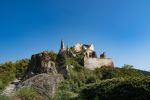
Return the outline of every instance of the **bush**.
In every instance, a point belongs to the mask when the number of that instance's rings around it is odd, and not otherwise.
[[[60,83],[55,96],[53,99],[56,100],[72,100],[78,96],[78,92],[77,88],[78,90],[78,85],[74,83],[74,82],[70,80],[67,80],[65,81],[61,83]]]
[[[16,69],[15,64],[11,62],[7,62],[3,64],[0,64],[0,90],[1,92],[4,88],[6,86],[13,80],[15,79],[15,75]]]
[[[105,67],[106,66],[99,68],[95,69],[94,72],[98,77],[100,80],[110,79],[115,78],[119,78],[124,77],[122,78],[133,77],[143,77],[144,75],[140,72],[132,67],[128,65],[124,65],[123,68],[119,68]]]
[[[0,79],[0,94],[4,88],[4,85],[2,81]]]
[[[120,76],[119,75],[119,71],[114,68],[110,67],[106,67],[104,66],[100,68],[96,68],[94,71],[94,72],[99,78],[100,79],[102,80],[109,79],[116,77]]]
[[[121,79],[111,79],[105,80],[99,83],[93,84],[88,85],[82,88],[80,92],[80,98],[82,98],[84,100],[115,100],[145,100],[149,100],[150,96],[150,77],[145,77],[147,78],[139,78]]]
[[[52,62],[53,60],[55,63],[57,56],[57,54],[53,51],[52,51],[48,52],[48,53]]]
[[[23,78],[23,76],[25,76],[26,71],[29,66],[29,59],[21,59],[23,60],[16,61],[15,65],[16,67],[16,77],[19,78]]]
[[[25,72],[28,66],[29,62],[29,60],[27,59],[23,59],[21,60],[14,62],[16,63],[10,62],[6,62],[2,64],[0,64],[0,91],[2,91],[5,87],[6,86],[16,78],[16,77],[19,78],[23,77],[25,74]]]
[[[68,91],[64,91],[60,90],[62,91],[58,91],[56,95],[53,99],[54,100],[72,100],[78,96],[79,95],[73,92]]]
[[[121,76],[126,77],[143,77],[145,75],[143,74],[139,71],[135,69],[134,69],[132,65],[130,65],[124,64],[126,65],[122,66],[123,67],[119,69]]]
[[[0,95],[0,100],[10,100],[9,97],[2,95]]]
[[[43,100],[43,99],[33,88],[29,87],[26,87],[22,88],[16,92],[16,97],[21,99],[22,100]]]
[[[63,54],[58,54],[56,58],[56,66],[60,66],[59,67],[67,65],[66,64],[66,58],[67,60],[66,55],[65,53]]]

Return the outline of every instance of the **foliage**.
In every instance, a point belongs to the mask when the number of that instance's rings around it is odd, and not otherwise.
[[[16,76],[17,78],[21,78],[26,75],[25,74],[25,73],[29,65],[29,59],[24,59],[20,60],[15,63],[16,67]]]
[[[0,100],[10,100],[9,97],[2,95],[0,95]]]
[[[5,63],[0,65],[0,73],[1,71],[0,76],[0,90],[1,92],[4,88],[4,87],[8,85],[8,83],[12,81],[15,77],[16,67],[15,69],[15,64],[11,62],[7,62]]]
[[[134,78],[140,78],[144,77],[144,75],[132,68],[133,69],[120,68],[116,68],[106,67],[98,68],[94,70],[89,70],[84,68],[85,67],[79,66],[83,68],[76,70],[76,68],[70,68],[69,70],[70,74],[70,78],[66,80],[62,83],[61,84],[58,91],[57,96],[57,97],[62,98],[66,98],[68,100],[72,99],[76,99],[77,98],[77,100],[81,97],[77,97],[80,90],[83,87],[89,84],[94,83],[94,84],[105,81],[105,80],[117,78],[119,80],[121,80],[123,78],[127,79]],[[75,94],[75,96],[72,96],[72,94]],[[65,100],[63,99],[58,99],[61,100]],[[98,98],[97,95],[96,98]],[[110,88],[109,86],[108,88]]]
[[[4,85],[1,79],[0,82],[0,93],[1,93],[5,86]]]
[[[52,51],[48,52],[48,53],[52,62],[53,60],[55,63],[57,56],[57,54],[53,51]]]
[[[128,65],[124,64],[126,65],[122,66],[123,67],[119,69],[120,73],[121,76],[126,77],[141,77],[145,75],[143,74],[139,71],[135,69],[134,68],[132,65]]]
[[[78,85],[73,82],[75,81],[70,80],[66,80],[60,84],[59,85],[59,86],[57,90],[56,94],[54,98],[54,100],[72,100],[78,96],[78,93],[79,89],[77,92],[78,86]]]
[[[97,97],[97,100],[120,100],[121,97],[121,100],[149,100],[150,96],[150,77],[144,77],[142,78],[117,78],[105,80],[99,83],[90,84],[86,86],[83,87],[80,92],[80,97],[84,100],[95,100]]]
[[[19,78],[23,77],[28,66],[29,62],[29,60],[27,59],[24,59],[17,61],[13,63],[14,62],[8,62],[1,64],[0,65],[0,91],[2,91],[5,87],[6,86],[17,77],[17,78],[21,77]]]
[[[102,80],[116,78],[118,78],[125,77],[123,78],[128,77],[143,77],[144,75],[140,72],[133,68],[125,67],[121,68],[117,68],[107,67],[103,66],[105,67],[98,68],[94,70],[94,73]]]
[[[61,54],[56,54],[55,52],[51,51],[49,53],[51,60],[55,62],[57,67],[61,67],[64,66],[69,65],[68,72],[69,77],[66,78],[64,82],[61,83],[54,98],[54,100],[74,100],[78,99],[93,100],[111,100],[109,99],[115,100],[119,100],[119,98],[122,98],[126,100],[131,100],[127,97],[134,97],[131,99],[135,100],[141,99],[145,100],[145,98],[149,97],[150,91],[150,77],[145,77],[145,73],[149,76],[149,73],[140,71],[135,69],[134,69],[132,65],[125,65],[121,67],[123,68],[116,68],[104,66],[100,68],[98,68],[94,70],[89,70],[84,68],[84,51],[82,52],[77,53],[71,49],[73,53],[77,54],[76,55],[76,57],[70,56],[68,56],[66,52],[62,52]],[[14,62],[8,62],[1,64],[0,65],[0,92],[13,80],[16,78],[21,78],[21,79],[25,76],[27,68],[30,66],[30,60],[28,59],[24,59]],[[16,93],[16,97],[14,98],[18,98],[22,100],[33,100],[38,99],[36,100],[41,100],[45,97],[41,97],[33,88],[26,87],[19,90]],[[0,96],[0,100],[7,100],[7,97],[1,96]]]
[[[119,74],[118,70],[114,69],[116,68],[111,68],[110,66],[110,68],[103,66],[105,67],[99,68],[97,68],[94,70],[95,74],[100,78],[98,79],[104,80],[105,79],[109,79],[119,76],[118,74]]]
[[[67,60],[65,52],[62,56],[62,54],[58,54],[56,58],[56,65],[61,67],[62,66],[66,65],[66,58]]]
[[[73,59],[80,64],[82,66],[84,66],[84,51],[83,51],[79,53],[78,52],[75,58]]]
[[[16,97],[21,99],[22,100],[44,100],[43,97],[40,96],[33,88],[29,87],[24,87],[22,88],[16,92]]]

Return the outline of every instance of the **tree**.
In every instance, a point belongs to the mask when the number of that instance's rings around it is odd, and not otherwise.
[[[49,52],[48,53],[52,62],[53,60],[55,63],[57,56],[57,54],[55,52],[51,51]]]
[[[24,59],[16,61],[15,65],[16,67],[16,76],[17,78],[21,78],[25,75],[26,71],[29,66],[29,59]]]

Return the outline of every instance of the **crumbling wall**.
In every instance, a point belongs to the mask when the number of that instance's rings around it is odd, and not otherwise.
[[[93,70],[96,68],[99,68],[105,66],[110,67],[114,67],[114,64],[112,60],[113,59],[107,58],[102,59],[98,58],[84,58],[84,67],[88,69]]]

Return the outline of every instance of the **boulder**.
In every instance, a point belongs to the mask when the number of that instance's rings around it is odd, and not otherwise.
[[[42,74],[36,75],[30,78],[18,85],[18,89],[25,87],[32,87],[39,93],[44,96],[46,96],[52,98],[54,97],[59,83],[63,81],[64,79],[62,75],[58,74],[48,74],[44,73]]]

